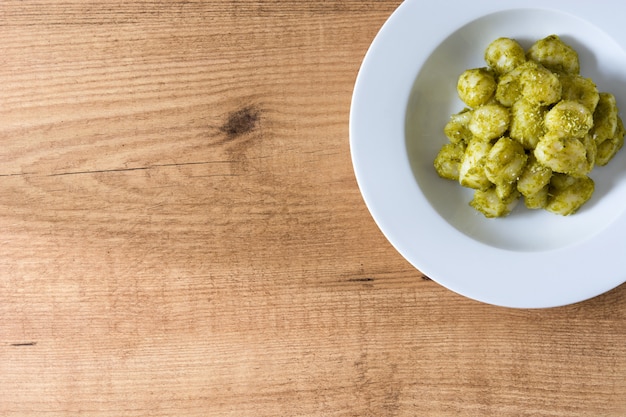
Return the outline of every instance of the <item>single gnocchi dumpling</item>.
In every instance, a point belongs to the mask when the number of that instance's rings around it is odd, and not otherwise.
[[[580,70],[579,58],[577,52],[570,46],[566,44],[556,35],[551,35],[534,43],[527,52],[527,58],[538,62],[550,70],[556,72],[560,72],[572,74],[578,74]]]
[[[560,74],[559,77],[562,87],[562,94],[561,99],[564,100],[577,101],[589,109],[593,114],[600,98],[598,90],[594,82],[590,79],[574,74]]]
[[[541,66],[526,68],[520,76],[521,93],[522,97],[529,101],[539,105],[549,105],[558,102],[561,97],[562,87],[559,79],[556,75],[546,68]]]
[[[587,134],[593,125],[593,116],[588,108],[576,101],[566,100],[562,100],[549,110],[545,117],[545,127],[547,131],[564,137],[581,138]]]
[[[531,150],[535,148],[539,140],[545,133],[544,119],[547,112],[547,107],[529,101],[525,99],[520,99],[514,103],[511,109],[510,137],[516,140],[526,149]]]
[[[469,107],[475,108],[488,102],[494,94],[497,86],[493,73],[486,68],[477,68],[464,71],[460,76],[457,83],[457,92],[460,99]]]
[[[447,143],[439,151],[434,161],[434,164],[436,171],[440,177],[456,181],[459,181],[459,172],[462,159],[465,151],[465,147],[463,143]]]
[[[525,53],[524,49],[516,40],[504,37],[502,37],[495,40],[489,44],[485,51],[484,58],[487,64],[499,75],[506,74],[526,61]]]
[[[523,196],[525,206],[529,209],[541,209],[545,208],[548,202],[549,196],[549,187],[550,186],[546,185],[535,193],[534,194],[524,195]]]
[[[586,134],[584,138],[580,139],[585,147],[587,166],[583,171],[579,173],[574,173],[573,175],[581,176],[586,175],[591,172],[594,167],[596,163],[597,157],[597,145],[593,138],[590,134]]]
[[[502,200],[507,199],[513,193],[519,195],[514,182],[509,183],[505,182],[503,183],[499,183],[494,185],[494,189],[497,196]]]
[[[498,102],[504,106],[509,107],[513,106],[514,103],[522,97],[522,88],[520,79],[523,72],[530,68],[535,68],[539,65],[533,61],[527,61],[511,71],[503,75],[499,78],[496,90],[495,97]]]
[[[519,192],[525,197],[532,196],[540,192],[545,187],[548,185],[552,176],[552,170],[544,165],[538,162],[535,156],[531,153],[529,156],[527,163],[516,184]]]
[[[599,94],[599,100],[596,108],[593,114],[593,126],[591,132],[592,135],[597,144],[600,144],[606,140],[614,137],[617,128],[618,110],[616,100],[613,94],[604,92]]]
[[[516,206],[519,200],[519,194],[515,191],[505,198],[500,198],[495,186],[484,190],[476,190],[470,204],[472,207],[480,212],[486,217],[491,218],[507,216]]]
[[[613,137],[605,140],[597,146],[596,164],[600,166],[606,165],[624,145],[624,137],[626,133],[622,120],[618,115],[617,120],[617,125],[615,133]]]
[[[549,131],[538,143],[533,153],[538,162],[556,172],[579,176],[586,175],[589,170],[589,166],[585,144],[581,140],[571,137],[564,137]]]
[[[476,139],[472,139],[465,150],[459,169],[459,182],[462,186],[474,189],[484,189],[488,188],[492,185],[486,176],[484,166],[485,158],[492,146],[490,142]]]
[[[512,184],[518,179],[524,169],[528,158],[522,145],[518,142],[507,137],[499,138],[488,153],[485,159],[485,173],[490,182],[497,185]]]
[[[470,131],[474,137],[482,140],[487,141],[501,137],[509,129],[510,117],[509,110],[505,107],[495,103],[480,106],[474,110],[468,125]]]
[[[593,180],[588,177],[582,177],[578,178],[569,176],[564,174],[555,174],[551,180],[549,192],[550,196],[546,205],[545,209],[550,212],[561,215],[566,216],[573,214],[586,202],[590,199],[594,191],[595,185]]]
[[[466,144],[470,141],[472,134],[468,126],[473,112],[467,108],[460,112],[451,116],[450,119],[444,128],[444,133],[452,143],[460,143],[462,142]]]

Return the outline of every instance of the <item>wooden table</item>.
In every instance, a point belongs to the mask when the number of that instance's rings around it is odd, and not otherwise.
[[[0,5],[0,416],[21,416],[626,416],[626,285],[584,303],[548,310],[514,310],[485,305],[451,293],[413,268],[386,242],[365,207],[356,184],[349,155],[348,120],[352,88],[366,48],[399,1],[237,1],[5,0]]]

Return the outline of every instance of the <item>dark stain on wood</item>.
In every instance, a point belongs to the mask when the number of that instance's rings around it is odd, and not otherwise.
[[[231,140],[251,132],[256,128],[260,118],[260,111],[252,106],[247,106],[229,114],[225,123],[220,127],[220,131],[226,134],[227,138]]]

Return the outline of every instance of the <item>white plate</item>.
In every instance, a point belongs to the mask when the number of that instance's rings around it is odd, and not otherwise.
[[[464,108],[455,91],[457,77],[465,69],[484,66],[483,51],[491,41],[502,36],[515,38],[524,46],[551,34],[557,34],[579,52],[582,75],[593,79],[600,90],[615,93],[619,108],[626,111],[626,29],[623,19],[626,14],[626,3],[616,1],[601,3],[584,1],[498,0],[432,2],[407,0],[391,16],[377,35],[366,55],[355,84],[350,117],[350,146],[356,177],[364,199],[374,219],[391,244],[413,265],[438,283],[464,296],[495,305],[522,308],[554,307],[589,299],[626,282],[626,148],[605,167],[596,167],[592,173],[597,188],[592,198],[576,215],[562,217],[543,211],[530,211],[521,204],[507,218],[487,219],[470,207],[471,191],[438,177],[432,164],[437,151],[447,140],[441,132],[450,115]]]

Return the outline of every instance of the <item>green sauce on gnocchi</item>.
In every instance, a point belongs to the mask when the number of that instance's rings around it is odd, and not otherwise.
[[[552,213],[565,216],[575,213],[593,194],[595,182],[588,176],[594,167],[606,165],[623,146],[626,130],[620,117],[614,95],[608,92],[600,92],[593,81],[580,75],[580,66],[577,52],[554,34],[535,42],[527,51],[514,39],[500,37],[488,45],[484,53],[485,67],[469,69],[462,73],[457,80],[457,94],[467,107],[452,116],[442,131],[449,140],[439,151],[433,164],[439,176],[474,190],[471,206],[489,218],[507,216],[521,199],[528,209],[544,209]]]

